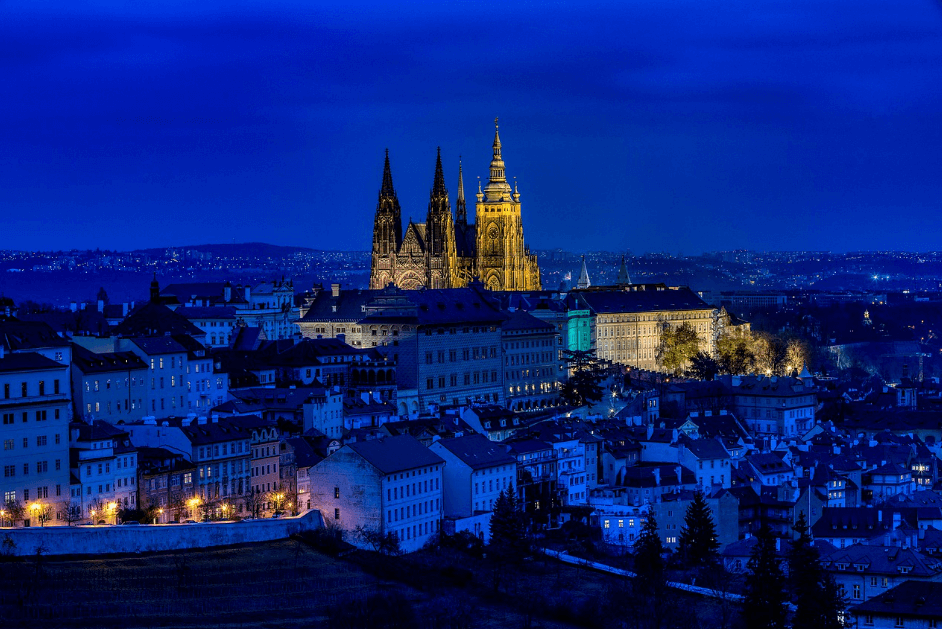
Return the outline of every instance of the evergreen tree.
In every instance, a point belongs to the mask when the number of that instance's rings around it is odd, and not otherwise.
[[[718,558],[719,543],[717,539],[716,529],[711,510],[705,499],[704,493],[698,490],[686,511],[684,525],[679,537],[679,550],[686,563],[691,566],[709,565],[715,562]]]
[[[664,550],[658,531],[658,525],[653,512],[648,514],[634,549],[634,566],[640,586],[645,589],[652,589],[662,584],[665,579],[663,554]]]
[[[819,551],[813,547],[804,513],[802,511],[793,529],[799,536],[792,542],[788,555],[789,569],[789,582],[792,599],[796,605],[796,612],[793,619],[793,629],[840,629],[843,625],[841,620],[844,604],[832,576],[821,567]]]
[[[603,391],[601,383],[605,377],[605,372],[595,355],[594,351],[564,350],[562,355],[567,364],[570,375],[561,389],[561,395],[569,405],[579,406],[599,402],[603,396]]]
[[[747,566],[749,574],[746,580],[746,588],[742,610],[742,616],[746,627],[750,629],[784,629],[787,625],[787,611],[784,587],[785,581],[776,551],[775,541],[769,528],[764,524],[755,537],[758,542],[753,551]]]
[[[528,550],[525,522],[517,500],[513,485],[509,485],[507,489],[501,492],[495,502],[490,524],[490,544],[499,552],[510,557],[522,557]]]

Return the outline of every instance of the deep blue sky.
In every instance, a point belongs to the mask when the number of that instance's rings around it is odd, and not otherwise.
[[[623,0],[616,2],[283,2],[68,2],[0,0],[0,248],[120,248],[252,240],[320,248],[367,249],[386,146],[404,215],[424,220],[439,144],[454,201],[459,153],[463,155],[467,193],[472,201],[477,176],[486,177],[495,115],[500,116],[507,172],[520,183],[527,241],[536,248],[693,252],[720,249],[939,249],[942,230],[942,2],[938,0]]]

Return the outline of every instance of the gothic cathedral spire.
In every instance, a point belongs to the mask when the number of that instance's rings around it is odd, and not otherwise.
[[[393,184],[388,149],[386,149],[383,175],[374,220],[371,274],[371,288],[382,288],[395,277],[394,258],[397,251],[402,242],[402,228],[399,202]]]
[[[463,226],[467,224],[467,217],[466,202],[464,193],[463,176],[461,160],[459,156],[459,168],[458,187],[456,205],[456,222]]]

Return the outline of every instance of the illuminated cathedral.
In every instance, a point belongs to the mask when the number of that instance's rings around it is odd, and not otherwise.
[[[392,179],[388,150],[386,156],[381,188],[374,221],[370,287],[377,290],[391,284],[403,289],[464,287],[477,278],[490,290],[541,290],[540,273],[536,257],[524,243],[520,199],[516,184],[511,188],[506,177],[497,122],[495,118],[495,133],[489,180],[482,190],[479,182],[474,224],[468,221],[460,161],[455,215],[453,216],[439,150],[425,223],[409,222],[403,231],[400,208]]]

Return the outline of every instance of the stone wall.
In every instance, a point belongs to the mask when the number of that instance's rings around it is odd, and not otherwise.
[[[35,555],[40,548],[45,555],[97,555],[165,551],[222,546],[269,541],[287,538],[294,534],[321,528],[323,524],[320,513],[315,510],[301,516],[276,519],[263,519],[238,522],[215,522],[209,523],[120,526],[61,526],[0,529],[0,552],[8,552],[6,540],[11,540],[15,546],[10,551],[13,555],[26,556]]]

